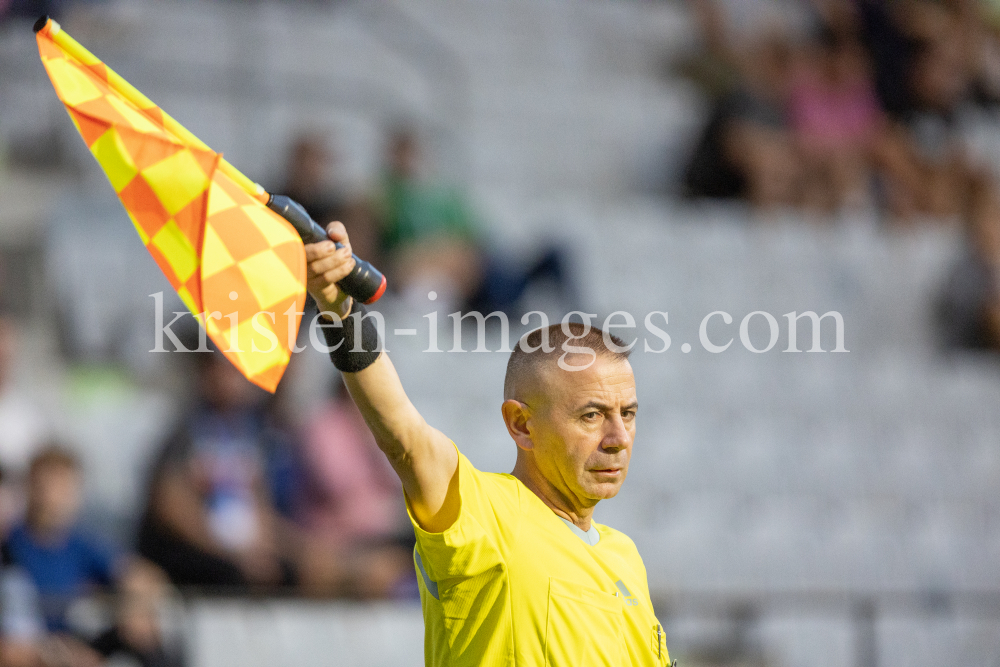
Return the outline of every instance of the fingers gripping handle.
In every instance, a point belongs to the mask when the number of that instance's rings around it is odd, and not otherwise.
[[[375,267],[353,255],[355,267],[349,275],[336,284],[347,294],[366,304],[374,303],[382,296],[386,288],[386,279]],[[325,229],[315,222],[304,208],[297,202],[286,196],[271,194],[267,206],[287,220],[295,229],[305,244],[317,243],[329,239]],[[337,248],[341,248],[342,244],[336,243]]]

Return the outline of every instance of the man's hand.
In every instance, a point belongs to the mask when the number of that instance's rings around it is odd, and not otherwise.
[[[320,312],[332,312],[343,318],[347,316],[352,305],[351,298],[340,290],[336,283],[346,277],[354,269],[355,263],[347,233],[343,224],[339,222],[330,222],[326,228],[331,240],[305,246],[307,265],[307,286],[310,293],[316,301]],[[343,247],[338,250],[335,246],[334,241],[341,243]]]

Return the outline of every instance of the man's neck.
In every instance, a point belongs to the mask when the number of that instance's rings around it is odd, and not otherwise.
[[[584,507],[577,506],[564,494],[557,489],[532,466],[527,465],[519,458],[511,474],[520,481],[558,516],[569,521],[585,532],[590,530],[594,506]]]

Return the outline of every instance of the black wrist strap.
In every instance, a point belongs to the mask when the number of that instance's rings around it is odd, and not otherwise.
[[[337,369],[344,373],[356,373],[366,368],[376,361],[380,355],[382,347],[379,339],[377,326],[370,317],[365,317],[367,310],[358,300],[354,298],[350,314],[342,322],[342,327],[332,323],[321,326],[328,345],[332,349],[330,353],[331,360]]]

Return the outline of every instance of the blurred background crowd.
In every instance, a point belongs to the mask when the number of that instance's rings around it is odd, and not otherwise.
[[[876,210],[882,224],[897,229],[920,222],[955,225],[965,230],[970,252],[956,268],[942,297],[941,327],[948,346],[996,348],[1000,342],[994,271],[997,262],[1000,225],[995,160],[984,159],[966,132],[972,115],[995,112],[1000,102],[1000,15],[992,2],[855,2],[851,0],[786,4],[791,17],[780,23],[760,21],[777,3],[728,3],[709,0],[691,5],[706,48],[682,63],[679,71],[692,78],[711,102],[710,116],[683,175],[683,193],[692,198],[744,198],[762,218],[781,210],[794,210],[819,223],[860,212]]]
[[[444,350],[453,343],[452,311],[506,312],[516,337],[529,311],[598,313],[667,311],[672,348],[633,356],[644,407],[630,483],[596,518],[633,536],[646,561],[652,595],[673,656],[690,665],[805,666],[1000,665],[1000,219],[1000,5],[992,0],[379,0],[238,1],[0,0],[0,665],[419,665],[422,635],[409,527],[398,483],[326,358],[312,349],[296,355],[274,397],[251,385],[217,353],[155,353],[155,308],[183,312],[61,107],[37,58],[30,25],[49,12],[77,39],[252,178],[301,202],[318,221],[345,221],[356,253],[386,270],[391,290],[379,306],[392,327],[417,327],[418,337],[386,340],[416,405],[484,470],[509,470],[514,451],[498,421],[505,354],[424,354],[432,329]],[[848,354],[784,354],[788,334],[766,355],[738,346],[714,356],[695,344],[701,318],[717,309],[733,314],[838,311],[845,319]],[[184,346],[198,347],[197,324],[183,316],[170,327]],[[802,328],[798,348],[834,349],[833,329],[811,336]],[[763,350],[768,337],[752,325],[747,332]]]

